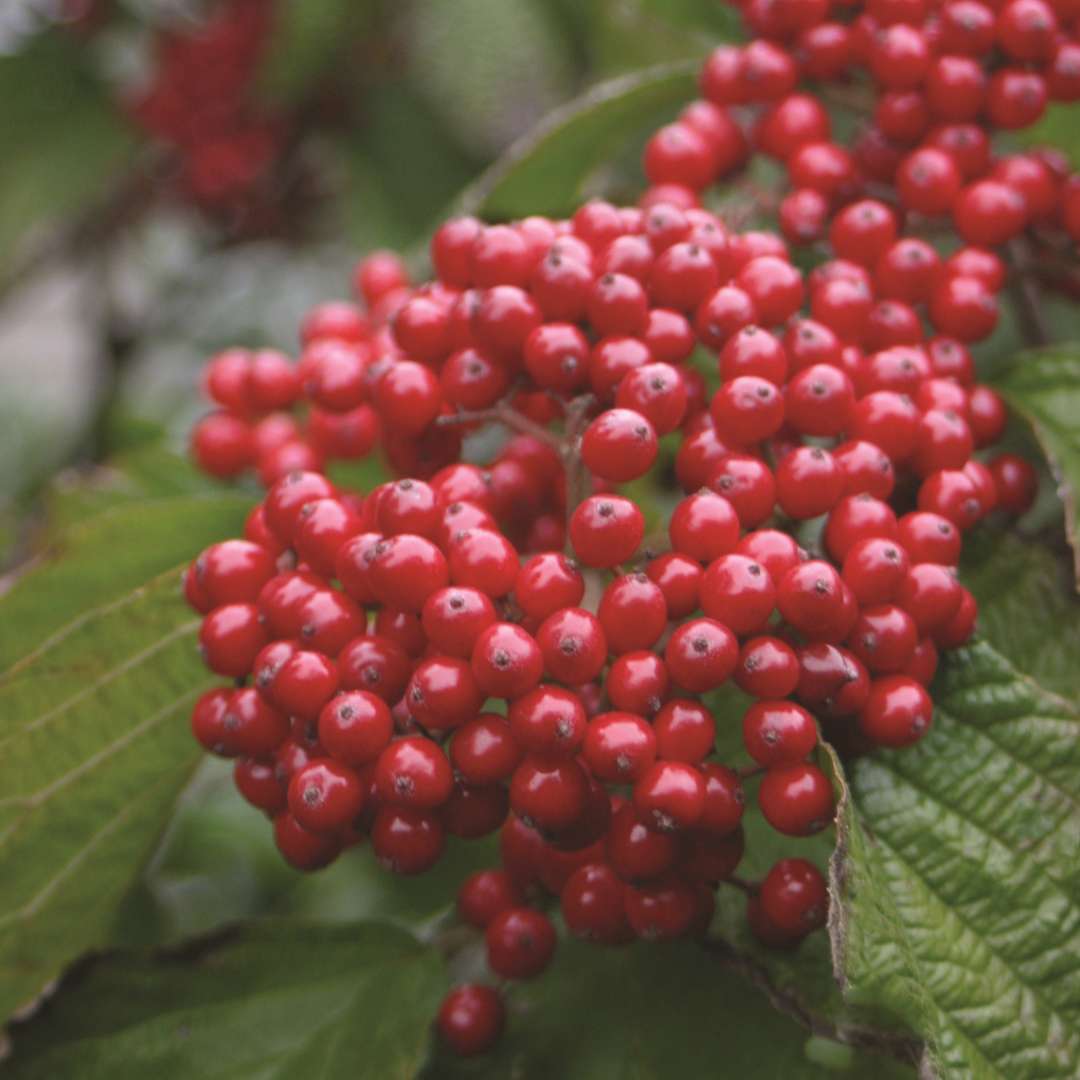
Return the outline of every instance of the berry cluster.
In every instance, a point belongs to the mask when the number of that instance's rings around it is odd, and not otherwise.
[[[298,868],[314,871],[364,839],[391,871],[420,874],[440,859],[447,835],[471,840],[498,832],[501,866],[469,877],[457,896],[461,919],[484,932],[489,969],[502,980],[532,979],[550,963],[558,939],[544,899],[556,896],[567,931],[605,945],[706,934],[720,883],[745,890],[750,930],[766,946],[789,949],[824,922],[829,895],[821,871],[801,857],[782,858],[759,882],[739,878],[747,791],[774,830],[795,839],[826,829],[834,814],[832,783],[816,761],[820,732],[848,753],[911,745],[929,730],[938,651],[963,645],[975,630],[976,602],[956,578],[963,533],[994,510],[1021,514],[1035,498],[1035,470],[1013,454],[989,455],[1007,423],[1002,399],[977,381],[970,347],[993,333],[1008,265],[996,248],[1070,214],[1070,190],[1045,154],[1008,156],[970,173],[954,136],[930,77],[958,45],[941,27],[970,8],[989,11],[996,28],[992,46],[964,48],[988,84],[968,123],[985,139],[1001,119],[1013,72],[1039,77],[1061,98],[1062,32],[1045,58],[1016,54],[1017,8],[1041,7],[1067,26],[1076,18],[1038,1],[834,4],[845,21],[827,22],[828,0],[754,0],[744,8],[756,41],[715,51],[703,69],[704,96],[647,144],[644,169],[652,185],[636,208],[591,201],[564,222],[535,217],[493,226],[465,217],[444,223],[430,245],[436,280],[413,287],[396,257],[380,252],[357,267],[357,301],[321,304],[303,322],[299,362],[272,351],[229,350],[210,361],[203,386],[219,408],[195,428],[192,451],[204,469],[222,478],[255,470],[268,491],[239,538],[207,548],[185,574],[186,598],[204,617],[200,639],[207,666],[238,683],[204,694],[193,712],[194,734],[209,751],[233,759],[240,794],[272,818],[278,848]],[[815,99],[796,93],[796,78],[850,79],[865,65],[883,103],[899,93],[921,97],[928,128],[902,142],[875,111],[877,163],[896,157],[889,175],[829,140],[828,118]],[[786,161],[790,186],[779,193],[780,231],[740,230],[699,204],[706,188],[747,161],[753,147]],[[488,1048],[504,1025],[502,997],[490,987],[466,985],[448,995],[437,1022],[445,1041],[463,1055]],[[364,457],[378,447],[397,478],[362,494],[341,489],[325,475],[329,461]],[[718,691],[741,693],[743,764],[717,757]],[[964,176],[947,200],[919,201],[925,161],[943,157]],[[648,537],[640,496],[644,481],[669,508],[664,534]],[[960,240],[949,249],[921,235],[930,215],[949,213]],[[1007,231],[985,184],[1012,192],[1025,209]],[[788,245],[812,242],[820,256],[805,273],[792,261]],[[918,38],[926,52],[925,71],[898,84]],[[1050,185],[1053,206],[1040,204],[1036,174]]]
[[[1053,150],[995,158],[992,140],[996,131],[1015,132],[1035,125],[1051,101],[1074,102],[1080,98],[1080,8],[1071,0],[836,0],[751,0],[737,4],[754,39],[749,45],[717,47],[702,67],[701,98],[650,139],[643,162],[656,199],[693,206],[702,190],[739,170],[753,150],[784,165],[788,187],[777,210],[781,227],[791,243],[803,244],[827,238],[835,245],[834,230],[873,232],[880,251],[886,244],[870,219],[858,226],[851,211],[830,233],[830,219],[867,189],[881,188],[908,219],[946,218],[964,244],[996,248],[1032,228],[1049,244],[1057,226],[1080,241],[1080,177],[1068,177],[1068,162]],[[835,140],[826,103],[833,88],[867,94],[841,100],[869,116],[850,149]],[[926,282],[933,268],[922,265],[928,250],[921,244],[894,254],[902,268]],[[979,280],[996,272],[972,259],[967,276]],[[911,298],[899,283],[893,290],[902,301]],[[800,81],[809,84],[817,93],[798,92]]]
[[[195,203],[214,212],[234,211],[257,199],[283,149],[285,130],[283,122],[252,101],[252,90],[272,29],[275,0],[221,0],[209,19],[192,28],[161,30],[154,40],[153,80],[126,103],[128,114],[147,133],[171,148],[178,161],[182,191]]]

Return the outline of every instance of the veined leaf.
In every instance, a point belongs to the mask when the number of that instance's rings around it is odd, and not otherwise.
[[[200,756],[185,715],[198,693],[212,683],[194,648],[197,622],[180,597],[178,566],[154,578],[163,558],[192,555],[203,541],[235,533],[240,518],[236,499],[174,499],[100,515],[70,535],[67,558],[27,575],[0,604],[0,641],[6,669],[0,676],[0,1014],[5,1015],[35,994],[76,955],[105,941],[117,905],[159,835],[176,795]]]
[[[1076,704],[1042,690],[986,644],[975,644],[948,656],[935,689],[938,703],[934,728],[916,747],[861,759],[850,769],[850,798],[841,809],[841,842],[833,861],[831,930],[835,963],[851,1001],[883,1004],[928,1038],[930,1057],[941,1076],[1074,1078],[1080,1070],[1080,720]]]

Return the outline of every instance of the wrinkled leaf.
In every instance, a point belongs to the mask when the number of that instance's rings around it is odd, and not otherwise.
[[[833,863],[831,930],[835,962],[851,1000],[885,1005],[926,1037],[940,1076],[1073,1078],[1080,1070],[1080,730],[1080,715],[1074,702],[1052,695],[1018,672],[987,644],[976,644],[949,655],[935,689],[938,703],[933,731],[915,747],[861,759],[849,769],[851,799],[842,812],[842,844]]]
[[[391,926],[371,922],[330,927],[272,924],[251,927],[204,947],[162,958],[122,953],[95,962],[73,976],[44,1014],[15,1031],[10,1075],[17,1080],[46,1080],[77,1075],[82,1080],[111,1080],[126,1076],[154,1076],[160,1080],[200,1078],[348,1078],[352,1080],[413,1080],[428,1050],[430,1022],[446,985],[439,954]]]
[[[656,67],[602,83],[571,103],[550,113],[546,119],[512,146],[500,160],[464,192],[455,209],[461,213],[479,213],[494,219],[536,214],[563,215],[573,212],[591,175],[634,135],[655,125],[656,115],[692,98],[697,63],[687,62]]]
[[[1077,488],[1080,483],[1080,425],[1076,422],[1080,411],[1080,346],[1052,346],[1039,352],[1022,354],[1003,377],[995,384],[1012,406],[1032,424],[1035,434],[1047,455],[1057,478],[1066,513],[1066,530],[1075,553],[1077,570],[1080,575],[1080,506],[1077,501]]]
[[[848,1041],[894,1046],[907,1052],[918,1042],[902,1024],[867,1002],[856,1007],[844,1000],[832,971],[829,942],[826,933],[811,934],[794,950],[774,950],[761,945],[750,931],[747,920],[745,894],[738,887],[722,884],[716,892],[716,913],[711,933],[729,943],[741,958],[747,974],[767,985],[799,1014],[812,1018],[813,1023],[841,1030]],[[781,835],[766,822],[757,805],[758,777],[743,782],[748,802],[743,818],[746,850],[737,870],[740,879],[759,882],[779,859],[793,857],[807,859],[825,874],[837,839],[833,827],[805,839]],[[717,720],[717,759],[735,768],[754,767],[742,739],[742,714],[754,700],[729,685],[705,699]],[[820,767],[833,777],[838,796],[843,785],[841,770],[833,754],[822,747],[815,756]]]
[[[179,498],[103,514],[71,532],[69,557],[26,576],[0,604],[0,642],[5,669],[0,679],[0,1015],[5,1015],[39,991],[75,955],[108,939],[114,909],[147,856],[199,755],[185,716],[196,696],[212,682],[194,649],[197,621],[180,597],[178,567],[154,578],[164,556],[189,555],[201,540],[234,533],[239,516],[233,499],[188,502]]]

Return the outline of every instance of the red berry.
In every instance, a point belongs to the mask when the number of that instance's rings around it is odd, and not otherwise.
[[[312,760],[292,776],[288,789],[288,803],[290,812],[301,826],[315,832],[335,832],[354,820],[359,815],[363,802],[364,790],[355,772],[334,760],[326,758]]]
[[[791,693],[798,683],[799,665],[795,652],[788,644],[778,638],[764,636],[752,638],[743,644],[733,678],[738,687],[746,693],[758,698],[782,698]]]
[[[313,832],[305,828],[286,810],[274,817],[274,838],[277,848],[288,863],[298,870],[313,871],[329,865],[341,851],[341,844],[336,835]]]
[[[521,759],[522,751],[505,719],[493,713],[482,713],[455,729],[450,746],[450,758],[456,771],[468,782],[476,784],[490,784],[509,778]]]
[[[393,723],[389,709],[381,699],[366,691],[352,690],[341,694],[327,702],[318,715],[318,739],[330,756],[349,766],[359,766],[375,760],[390,741],[393,731]]]
[[[499,533],[489,529],[475,528],[458,534],[452,542],[449,553],[449,576],[455,585],[472,587],[492,598],[504,596],[512,589],[520,567],[518,556],[512,544]]]
[[[458,1057],[471,1057],[482,1054],[493,1047],[501,1035],[505,1024],[505,1008],[498,992],[493,988],[480,985],[468,984],[456,987],[447,994],[440,1007],[436,1023],[440,1037]]]
[[[817,446],[801,446],[782,458],[777,466],[775,474],[777,501],[786,514],[800,520],[818,516],[829,511],[841,497],[845,486],[844,475],[830,452]]]
[[[775,605],[775,586],[767,571],[759,563],[744,555],[729,553],[718,558],[709,564],[702,579],[700,589],[700,602],[705,615],[724,624],[737,635],[746,635],[760,630],[771,615]]]
[[[543,667],[552,678],[572,686],[579,686],[590,681],[599,674],[606,660],[608,649],[603,629],[599,621],[592,613],[580,608],[568,608],[553,614],[544,621],[537,632],[536,641],[543,659]]]
[[[814,765],[799,763],[768,770],[762,780],[758,794],[759,805],[765,818],[774,829],[786,835],[805,836],[821,831],[833,820],[834,803],[832,786],[825,774]]]
[[[574,511],[570,523],[570,537],[575,553],[584,565],[599,568],[614,567],[629,559],[637,549],[644,535],[644,518],[637,506],[627,498],[611,495],[594,495],[584,500]]]
[[[448,799],[453,787],[453,774],[446,756],[437,744],[424,737],[412,736],[391,743],[380,754],[375,767],[375,782],[382,804],[425,810],[436,808]]]
[[[784,933],[799,937],[824,926],[828,908],[828,893],[825,879],[818,869],[804,859],[790,858],[781,860],[772,867],[761,883],[760,901],[766,917]]]
[[[489,967],[499,976],[510,979],[533,979],[545,970],[553,957],[556,945],[555,931],[549,919],[540,912],[520,907],[503,911],[488,924],[485,937]]]
[[[1034,502],[1038,487],[1038,475],[1035,469],[1028,461],[1013,454],[1000,454],[988,463],[996,488],[998,508],[1015,515],[1022,515],[1030,509]]]
[[[869,696],[859,716],[860,729],[875,743],[890,747],[903,747],[918,741],[929,729],[932,722],[932,702],[924,687],[914,680],[904,675],[893,675],[875,681],[871,684]]]
[[[371,829],[371,839],[373,850],[380,863],[392,872],[403,875],[417,875],[429,870],[441,857],[445,842],[444,830],[438,818],[430,812],[400,805],[379,807]]]
[[[699,618],[680,625],[672,635],[665,650],[665,660],[673,682],[691,693],[701,693],[715,689],[724,683],[734,670],[738,657],[738,646],[734,635],[726,626],[710,618]]]
[[[480,632],[473,649],[471,663],[476,682],[483,695],[508,699],[516,698],[534,688],[539,681],[547,658],[541,643],[521,627],[509,622],[496,622]]]
[[[817,727],[812,716],[800,706],[792,702],[774,700],[756,702],[745,713],[743,719],[743,741],[748,753],[759,764],[769,768],[801,761],[811,753],[817,744]]]
[[[604,411],[585,431],[581,445],[582,461],[594,475],[611,482],[627,482],[646,473],[655,460],[657,452],[657,436],[651,424],[643,415],[628,409],[617,408]]]
[[[690,827],[696,824],[705,810],[705,783],[700,772],[690,764],[676,761],[657,761],[636,782],[633,793],[633,803],[640,817],[654,828],[664,831],[671,831]]]
[[[617,655],[639,649],[647,649],[657,641],[667,626],[668,614],[664,593],[644,572],[617,577],[604,591],[597,612],[610,651]]]
[[[713,751],[715,745],[716,724],[712,714],[700,703],[687,699],[676,699],[666,703],[659,709],[653,721],[658,757],[663,761],[674,761],[697,765]]]
[[[589,863],[576,869],[564,885],[560,897],[561,910],[568,929],[576,937],[602,944],[618,944],[626,941],[629,933],[624,910],[625,886],[613,869],[601,863]]]
[[[607,783],[621,783],[632,782],[642,775],[656,758],[656,738],[650,726],[638,716],[629,713],[609,712],[593,718],[588,725],[582,749],[582,757],[594,776]]]

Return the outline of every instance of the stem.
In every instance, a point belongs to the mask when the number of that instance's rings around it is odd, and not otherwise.
[[[706,938],[701,943],[702,949],[724,966],[733,970],[759,988],[767,997],[774,1008],[791,1017],[815,1034],[839,1043],[859,1048],[880,1052],[906,1064],[913,1065],[918,1063],[923,1053],[923,1044],[917,1040],[883,1031],[845,1024],[842,1029],[829,1019],[811,1012],[791,990],[775,985],[767,968],[751,957],[738,951],[730,942],[716,938]]]
[[[760,888],[759,883],[753,882],[736,875],[732,875],[723,880],[728,884],[739,889],[748,895],[756,895]]]
[[[567,540],[569,544],[569,522],[575,510],[592,492],[592,479],[582,460],[580,452],[580,440],[588,419],[588,413],[595,401],[595,395],[589,393],[573,398],[567,407],[565,417],[565,434],[560,448],[566,476],[566,504]]]
[[[1030,346],[1043,346],[1051,342],[1051,334],[1043,313],[1041,291],[1033,271],[1034,267],[1027,244],[1020,237],[1010,242],[1008,248],[1010,267],[1010,290],[1025,340]]]
[[[437,418],[436,424],[440,426],[491,422],[500,423],[519,432],[531,435],[551,446],[561,453],[563,452],[563,441],[546,428],[516,411],[507,404],[500,404],[485,410],[464,410]]]

